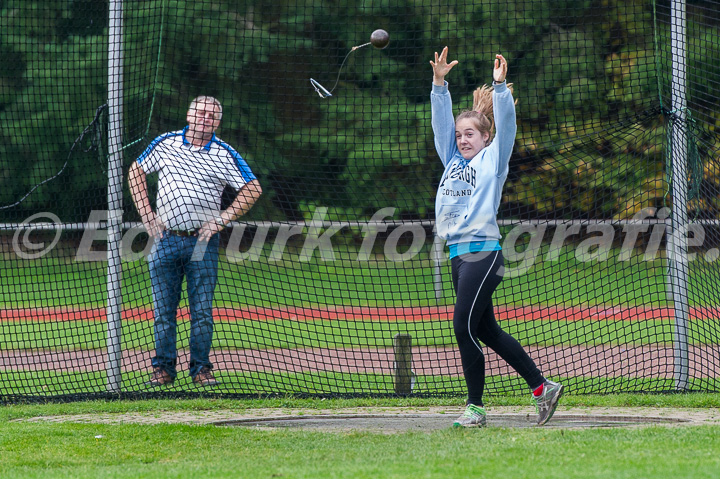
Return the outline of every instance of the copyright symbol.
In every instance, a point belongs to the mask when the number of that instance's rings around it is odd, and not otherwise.
[[[36,259],[42,257],[54,247],[58,242],[62,233],[61,221],[57,215],[47,212],[43,212],[35,214],[23,221],[15,232],[12,242],[13,249],[17,256],[24,259]],[[52,229],[56,232],[52,242],[47,246],[44,242],[33,243],[30,237],[31,233],[36,230],[49,230]],[[31,224],[34,220],[47,218],[50,222],[37,223]],[[22,239],[20,237],[22,232]]]

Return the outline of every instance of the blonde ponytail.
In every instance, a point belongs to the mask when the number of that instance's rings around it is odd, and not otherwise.
[[[467,110],[459,114],[455,121],[468,118],[473,119],[478,130],[481,133],[487,132],[490,136],[490,141],[494,136],[493,94],[494,88],[486,84],[477,88],[473,93],[473,103],[472,110]],[[513,93],[513,84],[508,84],[507,86],[511,93]],[[517,99],[514,103],[517,104]]]

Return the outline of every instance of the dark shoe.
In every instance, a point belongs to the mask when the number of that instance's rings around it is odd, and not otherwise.
[[[149,381],[145,385],[156,387],[161,386],[170,385],[174,382],[174,378],[162,368],[155,367]]]
[[[542,394],[538,397],[534,397],[538,419],[537,418],[538,425],[543,425],[551,419],[557,407],[559,400],[563,394],[564,390],[564,385],[547,380],[545,381]]]
[[[203,367],[192,379],[193,383],[202,386],[214,386],[220,383],[215,379],[211,369],[207,367]]]

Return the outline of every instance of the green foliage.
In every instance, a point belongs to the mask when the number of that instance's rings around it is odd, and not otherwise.
[[[518,104],[519,131],[503,206],[506,216],[629,217],[644,207],[657,207],[667,201],[664,179],[665,126],[660,105],[667,106],[670,44],[664,3],[654,19],[652,5],[644,1],[502,1],[437,3],[427,0],[397,0],[317,3],[308,0],[187,2],[174,0],[125,1],[124,159],[126,168],[155,135],[182,127],[188,102],[199,93],[219,96],[226,111],[219,135],[239,150],[259,176],[266,193],[251,213],[251,219],[298,220],[309,217],[318,206],[330,207],[336,219],[366,217],[383,207],[395,206],[397,218],[433,219],[434,191],[441,171],[429,126],[430,58],[446,44],[459,64],[448,77],[458,109],[469,107],[471,90],[490,81],[493,57],[499,51],[508,58]],[[0,65],[0,158],[0,206],[14,203],[37,184],[61,171],[73,143],[107,99],[108,1],[15,1],[1,2]],[[707,186],[719,184],[717,169],[708,161],[718,149],[720,67],[708,59],[719,56],[718,29],[698,7],[690,9],[687,52],[691,79],[688,95],[700,133],[697,138]],[[103,208],[107,181],[103,145],[96,151],[74,150],[62,175],[37,190],[17,208],[0,210],[3,219],[15,220],[39,210],[55,211],[65,220],[86,218],[90,209]],[[348,54],[352,47],[366,43],[376,27],[390,31],[391,45],[382,51],[367,47]],[[338,79],[332,98],[318,99],[308,83],[311,76],[330,89]],[[696,207],[708,210],[717,207],[717,199],[705,197]],[[137,219],[125,190],[127,219]]]
[[[25,68],[21,74],[17,68],[1,68],[11,73],[10,87],[1,93],[0,123],[4,125],[0,150],[3,173],[0,177],[0,205],[10,204],[18,200],[35,185],[55,175],[62,170],[74,141],[93,118],[97,107],[106,102],[106,37],[93,35],[94,29],[86,30],[67,22],[72,19],[71,13],[80,14],[77,10],[67,10],[61,5],[67,2],[11,2],[3,9],[2,60],[17,61]],[[103,175],[103,158],[92,152],[88,154],[76,153],[61,179],[50,183],[32,195],[19,207],[19,211],[53,211],[69,219],[75,217],[77,205],[83,203],[80,199],[87,192],[103,191],[107,180]],[[102,198],[95,206],[101,208],[104,203]],[[70,34],[75,30],[82,31],[80,35]],[[91,8],[84,15],[95,11]]]

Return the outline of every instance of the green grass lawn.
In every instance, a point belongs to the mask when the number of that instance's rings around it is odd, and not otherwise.
[[[322,432],[285,429],[266,430],[208,425],[67,423],[63,422],[16,422],[23,418],[76,414],[144,412],[161,419],[168,412],[228,410],[240,412],[259,407],[271,407],[284,414],[353,407],[382,406],[405,407],[410,412],[436,405],[462,405],[462,398],[430,399],[301,400],[288,398],[269,400],[204,400],[85,402],[62,404],[4,406],[0,411],[0,476],[4,478],[157,478],[180,477],[207,478],[453,478],[466,477],[534,479],[538,477],[577,478],[715,478],[720,467],[720,425],[681,427],[656,426],[600,429],[496,428],[461,430],[450,428],[425,432],[416,430],[391,434],[363,431]],[[683,408],[720,408],[720,394],[690,394],[686,395],[607,395],[564,398],[559,413],[565,408],[591,413],[594,407],[663,407],[671,412]],[[487,409],[504,405],[529,406],[526,399],[501,396],[488,398]]]
[[[391,262],[378,258],[368,261],[358,261],[349,253],[333,261],[322,261],[317,254],[311,261],[300,261],[298,255],[288,254],[276,262],[265,255],[256,261],[232,262],[222,253],[215,305],[230,307],[239,304],[253,306],[364,305],[393,307],[411,305],[450,305],[454,302],[448,262],[441,263],[442,283],[437,300],[434,280],[435,266],[426,250],[409,262]],[[606,305],[611,306],[666,305],[666,261],[661,258],[645,262],[642,256],[635,256],[629,261],[618,261],[619,251],[613,250],[606,261],[581,262],[575,257],[573,248],[565,247],[557,260],[547,260],[547,248],[541,249],[533,266],[521,275],[508,274],[495,295],[497,305]],[[106,264],[102,262],[75,262],[72,257],[47,257],[29,261],[5,258],[0,278],[3,290],[0,307],[104,306],[106,299]],[[145,259],[123,263],[122,296],[126,307],[151,305],[150,285]],[[690,266],[690,305],[716,305],[716,290],[708,287],[720,278],[714,265],[698,262]],[[507,271],[514,271],[518,264],[506,261]]]
[[[444,320],[428,321],[367,321],[317,320],[297,321],[289,320],[257,320],[216,321],[213,344],[216,349],[336,348],[392,348],[395,334],[411,334],[413,347],[439,347],[456,345],[451,321]],[[562,321],[536,320],[532,321],[500,321],[501,326],[525,346],[593,345],[671,345],[674,337],[674,324],[667,320],[619,321]],[[60,351],[101,349],[106,346],[107,326],[103,321],[13,321],[0,324],[0,350],[37,350]],[[123,349],[154,349],[153,321],[123,321],[122,336]],[[688,343],[692,345],[711,345],[718,343],[718,332],[708,329],[714,326],[714,321],[691,321],[688,326]],[[190,322],[185,320],[178,323],[179,348],[188,348]]]

